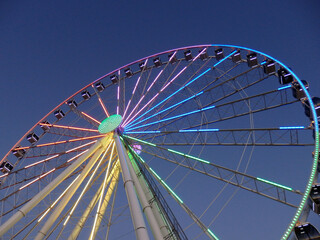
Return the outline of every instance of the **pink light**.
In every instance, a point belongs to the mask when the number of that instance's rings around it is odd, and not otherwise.
[[[184,72],[187,67],[186,65],[174,78],[163,87],[160,91],[161,92],[171,84],[180,74]]]
[[[139,105],[142,100],[144,99],[145,95],[143,95],[134,108],[130,113],[128,117],[127,118],[127,119],[132,115],[135,110]],[[126,122],[125,120],[123,124],[127,123]]]
[[[141,78],[141,77],[140,75],[137,81],[133,90],[132,94],[133,96],[136,90],[137,86],[138,85]]]
[[[154,84],[160,76],[162,74],[163,70],[164,69],[162,69],[152,83],[147,90],[148,93],[149,91]]]
[[[132,146],[132,147],[136,153],[140,155],[142,147],[140,146],[142,145],[138,145],[136,144]]]
[[[169,62],[174,58],[177,52],[176,50],[173,55],[169,58]]]
[[[130,105],[131,101],[131,99],[130,99],[127,106],[123,115],[123,118],[125,118],[126,113]]]
[[[120,86],[118,86],[117,91],[117,98],[119,101],[120,91]]]
[[[126,122],[128,123],[124,123],[125,125],[123,126],[125,126],[133,120],[138,114],[152,102],[159,94],[158,92],[150,101],[149,99],[149,102],[141,109],[128,121]]]
[[[202,53],[206,51],[207,48],[204,48],[192,61],[192,62],[196,60]]]

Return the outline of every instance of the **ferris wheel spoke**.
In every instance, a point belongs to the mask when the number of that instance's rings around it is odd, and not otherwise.
[[[75,142],[86,140],[94,139],[97,138],[101,138],[107,136],[104,134],[100,135],[96,135],[87,137],[78,138],[67,140],[60,141],[48,143],[40,144],[32,146],[26,147],[18,147],[13,150],[17,151],[20,150],[24,150],[33,148],[37,148],[50,146],[54,145],[70,143]]]
[[[162,147],[157,144],[152,143],[142,140],[127,136],[123,136],[136,142],[141,143],[153,147],[152,152],[145,150],[139,150],[150,155],[167,161],[183,167],[208,176],[213,178],[241,188],[257,194],[280,202],[293,207],[297,207],[292,203],[287,200],[287,194],[292,194],[289,196],[299,195],[303,195],[300,191],[292,189],[292,188],[258,177],[251,176],[210,162],[204,159],[187,154],[171,149]],[[271,189],[273,190],[272,195],[267,195]],[[183,157],[178,162],[177,157]],[[159,153],[155,153],[156,149]],[[169,154],[169,157],[165,157],[165,156]]]
[[[5,175],[1,175],[5,177],[9,175],[15,174],[24,170],[35,167],[40,164],[49,162],[49,161],[57,158],[70,153],[79,153],[76,155],[71,157],[63,162],[68,163],[74,160],[79,157],[87,151],[87,150],[81,148],[83,148],[93,144],[97,142],[97,140],[78,146],[62,152],[57,152],[49,154],[42,153],[42,155],[29,155],[24,159],[34,159],[42,156],[46,156],[53,155],[49,157],[26,165],[21,168],[15,170]],[[4,182],[2,182],[2,186],[0,188],[1,189],[5,188]],[[64,165],[63,163],[62,166]]]
[[[165,69],[162,69],[155,78],[151,84],[148,88],[145,94],[142,95],[139,100],[135,107],[132,109],[128,116],[125,120],[122,125],[124,126],[128,124],[132,121],[133,121],[135,117],[147,107],[158,97],[159,93],[155,94],[139,111],[131,118],[130,117],[131,115],[135,113],[136,110],[139,106],[141,102],[146,96],[150,91],[150,90],[162,74],[163,73]],[[180,61],[170,75],[169,78],[171,77],[171,74],[173,74],[178,67],[180,63]],[[168,66],[169,62],[168,62],[165,68]],[[166,83],[168,80],[167,78]]]
[[[101,122],[96,119],[88,114],[73,107],[71,109],[73,113],[74,113],[79,117],[83,119],[87,122],[91,124],[93,126],[97,128],[101,123]]]
[[[222,92],[223,94],[224,95],[219,98],[213,97],[214,101],[201,107],[208,107],[213,104],[233,95],[241,90],[243,90],[256,84],[259,83],[269,77],[266,76],[246,85],[239,89],[238,88],[232,89],[232,91],[228,93],[227,94],[223,88],[224,84],[229,84],[230,81],[233,81],[245,73],[242,73],[240,74],[220,83],[215,86],[210,88],[211,89],[205,89],[213,83],[217,81],[220,77],[213,81],[205,87],[200,91],[199,91],[195,94],[192,96],[199,96],[204,98],[207,97],[206,94],[217,96],[221,95]],[[186,101],[182,100],[184,101],[182,101],[167,108],[153,115],[133,124],[129,124],[125,127],[128,129],[134,129],[132,127],[141,123],[168,110],[173,109],[168,113],[163,116],[164,117],[165,117],[176,110],[177,108],[181,106],[181,104],[185,103]],[[212,91],[215,90],[214,94],[213,94],[209,91]],[[251,69],[246,72],[248,72],[252,71],[252,69]],[[191,95],[190,99],[194,99]],[[237,101],[241,101],[241,98],[240,100]]]
[[[206,226],[186,204],[178,195],[178,194],[173,191],[169,186],[159,175],[155,170],[150,167],[149,166],[141,157],[135,154],[140,162],[140,163],[144,165],[147,170],[156,180],[168,193],[180,206],[190,217],[208,237],[213,240],[218,240],[218,237],[207,227]]]
[[[123,118],[125,120],[122,125],[126,125],[127,124],[132,120],[128,120],[131,115],[132,115],[139,106],[141,102],[149,93],[151,89],[169,65],[170,63],[170,59],[176,56],[177,51],[175,51],[168,61],[164,67],[157,75],[147,89],[145,93],[144,90],[146,89],[146,85],[148,84],[151,73],[151,70],[148,77],[146,81],[145,80],[145,85],[143,91],[142,90],[142,95],[139,99],[138,103],[136,105],[130,113],[128,117],[126,119],[124,115]],[[151,103],[155,100],[158,95],[156,93],[146,105],[148,105],[146,106],[145,106],[136,113],[134,117],[130,118],[133,120],[135,116],[139,113]],[[177,63],[174,69],[166,79],[165,83],[167,83],[172,75],[173,75],[178,68],[181,62],[180,60],[178,64]],[[131,102],[133,98],[133,92],[130,100],[128,104],[128,106]],[[147,60],[149,59],[147,59],[144,64],[144,69],[146,68]],[[134,91],[134,93],[138,82],[138,80],[135,86]],[[126,124],[127,119],[128,121]],[[137,79],[140,80],[140,79],[141,78]]]
[[[99,203],[98,204],[97,211],[95,216],[95,220],[90,237],[90,239],[95,239],[96,235],[101,223],[103,217],[105,213],[107,207],[111,198],[112,194],[114,194],[115,187],[117,182],[118,182],[119,176],[119,170],[118,170],[113,174],[111,175],[110,184],[107,190],[107,192],[104,197],[103,195],[104,195],[103,191],[100,195]]]
[[[189,129],[185,129],[173,131],[150,130],[144,131],[129,131],[124,133],[139,137],[140,136],[152,135],[151,139],[155,137],[161,142],[160,138],[172,134],[174,135],[170,142],[163,143],[157,143],[157,145],[169,146],[190,145],[199,145],[206,146],[215,145],[238,146],[302,146],[313,145],[310,139],[308,141],[302,137],[302,133],[311,133],[312,129],[304,126],[281,126],[283,127],[271,128],[261,128],[239,129],[219,129],[215,128]],[[178,138],[180,134],[186,135],[183,142]],[[148,140],[149,138],[144,138]]]
[[[104,201],[103,202],[104,193],[105,189],[106,189],[109,182],[113,177],[113,175],[111,178],[110,173],[111,161],[115,145],[113,142],[113,146],[112,149],[108,163],[108,166],[105,175],[103,183],[103,186],[101,190],[100,197],[98,203],[97,210],[95,216],[93,225],[89,239],[91,240],[94,239],[101,222],[101,220],[103,216],[106,209],[106,205]],[[111,195],[113,191],[113,187],[109,186],[109,189],[107,190],[106,199],[105,199],[108,203]]]
[[[143,67],[134,87],[130,98],[126,106],[122,117],[123,117],[124,120],[126,116],[126,114],[129,108],[135,94],[136,90],[141,78],[142,78],[143,75],[147,65],[149,59],[146,59],[144,62],[144,63]],[[146,85],[148,81],[146,81],[145,83]]]
[[[190,126],[190,128],[199,127],[206,125],[243,116],[250,114],[272,109],[297,102],[299,100],[290,100],[288,99],[286,91],[282,91],[282,89],[278,89],[252,96],[228,102],[218,105],[211,105],[215,103],[214,101],[205,105],[205,107],[186,113],[174,116],[161,119],[161,120],[126,129],[126,131],[130,131],[164,122],[172,121],[161,126],[161,128],[173,123],[178,120],[180,120],[189,115],[200,113],[211,109],[216,116],[212,115],[209,119],[216,119],[214,120],[206,121],[205,119],[203,123]],[[249,104],[250,108],[247,108]]]
[[[98,133],[99,131],[95,129],[82,128],[78,127],[66,126],[54,124],[40,123],[38,124],[41,126],[46,126],[50,128],[52,127],[57,128],[67,129],[72,130],[84,131],[89,132],[94,132]]]
[[[159,107],[159,111],[137,122],[130,124],[127,125],[126,128],[130,128],[148,120],[171,109],[174,109],[168,113],[170,113],[175,110],[176,110],[176,107],[180,107],[183,104],[201,95],[206,91],[204,90],[217,81],[230,71],[231,71],[239,65],[235,65],[229,69],[225,72],[209,83],[199,91],[197,92],[193,95],[185,99],[166,108],[162,110],[161,111],[161,107]],[[241,74],[233,78],[235,79],[239,76],[241,76]],[[251,71],[250,69],[249,71]]]
[[[91,86],[94,90],[96,95],[97,95],[98,100],[103,110],[107,117],[108,117],[110,116],[109,112],[108,112],[106,107],[101,97],[100,96],[100,95],[94,86],[95,85],[91,85]]]
[[[111,225],[113,214],[115,203],[116,195],[118,188],[119,181],[119,177],[118,176],[117,181],[115,186],[114,195],[113,193],[113,198],[110,212],[108,221],[107,225],[106,238],[104,239],[109,239],[109,234],[111,226]]]
[[[158,95],[162,92],[187,69],[189,68],[200,55],[200,52],[190,63],[179,71],[171,80],[166,82],[165,84],[155,96],[142,108],[131,118],[129,120],[129,117],[127,118],[128,120],[123,123],[124,128],[126,125],[131,124],[139,119],[149,112],[151,111],[166,101],[186,87],[206,73],[212,69],[213,68],[209,68],[205,71],[196,77],[194,77],[201,69],[202,71],[202,67],[201,67],[189,78],[184,86],[179,88],[179,89],[168,97],[163,100],[140,115],[139,116],[139,117],[135,119],[135,117],[151,103],[153,102]],[[202,65],[205,66],[206,62]],[[217,64],[221,62],[222,60],[221,61],[217,63]],[[189,80],[192,79],[191,81]]]

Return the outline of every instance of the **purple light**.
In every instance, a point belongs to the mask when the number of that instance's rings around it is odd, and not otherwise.
[[[198,93],[177,103],[167,108],[152,115],[140,121],[133,124],[130,124],[129,128],[146,121],[147,120],[156,116],[177,106],[186,102],[189,100],[193,99],[198,96],[204,93],[202,92],[204,91],[202,91]]]
[[[192,62],[196,60],[204,51],[206,51],[207,48],[204,48],[192,61]]]
[[[130,113],[128,117],[126,118],[128,119],[139,105],[142,100],[144,99],[145,95],[143,95],[134,108]],[[127,120],[125,120],[123,124],[124,125],[125,124]]]
[[[142,146],[137,144],[133,144],[135,145],[132,145],[132,147],[136,153],[140,155],[142,148]]]
[[[186,65],[172,80],[163,87],[160,91],[161,92],[171,84],[180,74],[184,72],[187,67]]]
[[[158,92],[150,101],[149,99],[149,102],[135,114],[130,120],[126,121],[125,120],[124,126],[125,126],[133,120],[138,114],[152,102],[159,94]],[[130,115],[131,115],[133,111],[132,111]],[[144,94],[143,98],[145,96]],[[135,107],[136,108],[138,105]]]
[[[126,113],[130,105],[131,101],[131,99],[130,99],[127,106],[123,115],[123,118],[125,118]]]
[[[133,90],[132,94],[133,96],[136,90],[137,86],[138,85],[141,78],[141,77],[140,75],[137,81]]]
[[[148,93],[149,91],[154,84],[160,76],[162,74],[163,70],[164,69],[162,69],[152,83],[147,90]]]

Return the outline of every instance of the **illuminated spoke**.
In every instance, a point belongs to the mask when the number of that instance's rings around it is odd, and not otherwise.
[[[73,139],[69,140],[60,141],[49,143],[43,144],[39,144],[34,146],[28,147],[20,147],[14,149],[16,150],[21,150],[33,148],[37,148],[42,147],[55,145],[68,143],[80,141],[92,139],[97,138],[105,137],[105,135],[97,135],[93,136],[87,137]]]
[[[96,213],[95,217],[94,222],[90,236],[89,240],[90,239],[94,239],[101,220],[99,217],[101,212],[102,200],[104,195],[104,191],[105,191],[109,175],[111,163],[112,156],[114,151],[115,144],[113,144],[112,151],[110,155],[110,159],[109,160],[107,169],[103,183],[103,187],[102,187],[100,196]],[[113,191],[113,187],[112,189],[111,193]],[[106,195],[110,197],[108,194]],[[97,219],[99,218],[100,220]]]
[[[220,61],[213,65],[213,67],[211,67],[206,70],[196,77],[194,78],[183,86],[181,87],[173,93],[157,104],[147,111],[142,114],[137,118],[133,121],[129,120],[128,122],[132,124],[133,123],[142,117],[146,114],[154,109],[174,96],[182,90],[189,86],[191,84],[195,81],[200,78],[208,72],[215,68],[215,67],[228,58],[236,52],[234,50],[232,53],[228,55]],[[123,125],[126,126],[126,124]]]
[[[98,132],[98,130],[94,129],[81,128],[77,127],[65,126],[53,124],[39,123],[40,126],[54,127],[59,128],[67,129],[76,130],[83,131],[94,132]]]
[[[107,117],[111,116],[110,115],[107,110],[105,104],[104,105],[103,101],[100,96],[98,92],[94,86],[95,85],[91,85],[95,92],[98,98],[98,100]]]
[[[81,112],[82,114],[95,122],[100,125],[102,123],[100,122],[91,116],[85,113],[86,112]]]
[[[138,85],[142,76],[147,65],[149,59],[146,59],[145,63],[144,61],[144,66],[140,74],[140,75],[137,80],[133,90],[131,96],[130,100],[129,100],[127,105],[123,114],[123,119],[125,119],[126,114],[128,109],[129,109],[131,102],[134,96]]]
[[[175,80],[189,67],[190,67],[195,60],[199,58],[200,54],[200,52],[193,60],[191,63],[186,66],[175,75],[171,80],[167,82],[165,86],[163,86],[160,90],[152,99],[152,101],[151,100],[141,109],[130,119],[129,118],[135,109],[134,109],[128,117],[127,119],[128,120],[123,123],[123,126],[125,126],[129,123],[131,122],[133,123],[135,118],[140,112],[152,102],[153,102],[159,94],[160,93],[162,92]],[[138,117],[138,119],[144,115],[146,113],[152,110],[155,107],[153,107],[143,114]],[[157,79],[159,78],[157,77],[161,75],[159,74],[163,72],[160,72],[156,78]],[[169,64],[169,60],[168,63],[166,64]],[[203,52],[205,50],[204,48]],[[188,85],[187,83],[186,87]],[[151,87],[147,88],[150,89],[150,88]],[[143,96],[145,96],[144,94]],[[153,84],[152,85],[153,87]],[[147,92],[148,94],[148,91]]]

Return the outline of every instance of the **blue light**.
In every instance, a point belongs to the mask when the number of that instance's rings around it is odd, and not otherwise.
[[[201,129],[198,131],[203,132],[216,132],[220,130],[218,129]]]
[[[194,129],[188,129],[186,130],[180,130],[178,131],[182,133],[185,132],[196,132],[200,130]]]
[[[182,117],[196,113],[203,111],[209,110],[210,109],[215,108],[215,106],[212,106],[204,108],[197,110],[196,110],[186,113],[171,117],[159,120],[160,121],[157,121],[146,124],[131,128],[128,129],[128,131],[144,127],[152,125],[166,121],[171,120]]]
[[[203,91],[200,92],[192,96],[177,103],[161,111],[146,118],[134,124],[129,124],[127,127],[127,128],[132,127],[147,120],[164,112],[173,108],[174,107],[175,107],[191,99],[195,98],[195,97],[200,95],[203,94]]]
[[[284,89],[291,88],[291,85],[289,85],[282,87],[278,88],[278,90],[283,90]]]
[[[216,132],[220,130],[218,129],[188,129],[184,130],[179,130],[179,132]]]
[[[279,127],[280,130],[284,130],[297,129],[305,129],[305,127],[303,126],[290,126],[286,127]]]
[[[267,61],[263,61],[262,63],[261,61],[261,65],[265,64]]]
[[[201,110],[204,111],[211,109],[216,107],[214,106],[208,106],[210,107],[206,107]]]
[[[161,104],[166,101],[173,96],[192,83],[199,78],[205,74],[209,71],[213,69],[213,68],[210,67],[205,71],[203,73],[196,77],[184,86],[180,88],[172,94],[163,100],[147,111],[131,122],[127,127],[131,125],[136,121],[142,117],[146,114],[153,110],[153,109],[157,107]],[[213,67],[215,67],[232,55],[237,51],[235,50],[224,58],[220,60],[220,61],[213,65]]]
[[[126,132],[125,130],[124,134],[148,134],[161,133],[161,131],[156,130],[154,131],[130,131]]]

